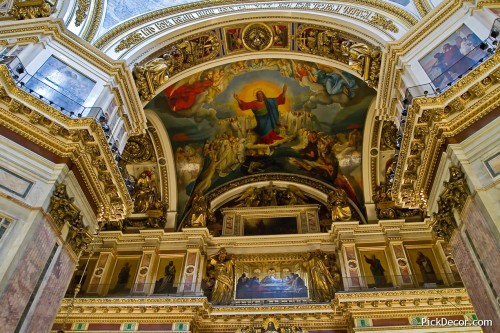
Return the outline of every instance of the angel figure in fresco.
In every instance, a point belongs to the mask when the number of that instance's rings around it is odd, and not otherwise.
[[[212,86],[214,82],[213,77],[213,71],[207,71],[200,80],[192,83],[186,83],[179,86],[175,85],[169,86],[164,92],[167,98],[167,102],[172,112],[177,112],[190,109],[195,103],[198,96],[199,95],[204,92]]]
[[[355,93],[357,86],[354,76],[350,74],[337,69],[323,68],[316,65],[311,65],[304,62],[301,66],[297,63],[294,67],[294,75],[303,86],[308,86],[313,92],[309,101],[303,106],[309,110],[314,109],[318,103],[324,105],[328,105],[334,103],[345,105],[355,97]]]
[[[279,118],[278,105],[281,105],[285,103],[285,96],[287,89],[286,83],[283,87],[282,92],[277,98],[267,98],[262,90],[257,91],[256,96],[256,100],[248,102],[242,101],[237,94],[233,95],[238,104],[239,107],[242,111],[251,109],[256,119],[257,125],[253,130],[259,135],[259,143],[266,144],[271,144],[277,141],[284,139],[274,131],[279,127]]]

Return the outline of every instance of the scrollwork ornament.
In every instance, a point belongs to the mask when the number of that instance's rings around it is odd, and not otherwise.
[[[381,27],[382,29],[390,31],[394,33],[400,32],[399,31],[399,30],[392,20],[388,19],[381,15],[377,13],[374,13],[374,14],[370,19],[369,23],[375,26]]]
[[[87,17],[90,6],[90,0],[78,0],[78,7],[75,16],[75,24],[77,27],[81,25],[86,18]]]
[[[115,47],[114,52],[119,52],[129,48],[134,45],[139,43],[145,39],[145,37],[139,32],[133,32],[125,38],[121,40],[119,44]]]

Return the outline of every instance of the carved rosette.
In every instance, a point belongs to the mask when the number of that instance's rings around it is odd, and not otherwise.
[[[134,136],[129,138],[121,156],[123,160],[127,163],[141,163],[155,160],[155,153],[153,145],[149,135],[145,134],[146,135]]]
[[[468,190],[464,174],[458,166],[450,166],[450,176],[449,181],[443,183],[445,189],[441,193],[438,200],[438,212],[434,214],[433,219],[434,219],[433,230],[437,236],[449,241],[453,233],[457,226],[453,213],[455,208],[459,213],[462,209],[468,196]]]
[[[245,48],[251,51],[262,51],[268,49],[272,45],[273,41],[273,32],[269,26],[263,23],[254,23],[248,25],[243,29],[242,36],[242,41]]]
[[[32,19],[44,17],[49,17],[55,10],[55,6],[57,2],[51,3],[45,0],[31,0],[29,1],[15,1],[9,13],[14,19],[19,20]]]

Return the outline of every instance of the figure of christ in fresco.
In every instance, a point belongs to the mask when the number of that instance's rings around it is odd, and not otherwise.
[[[256,92],[256,100],[249,102],[242,101],[237,94],[233,95],[237,102],[240,109],[244,111],[251,109],[256,119],[257,125],[253,130],[259,135],[259,143],[266,144],[271,144],[284,138],[276,134],[275,129],[279,127],[279,118],[278,105],[285,104],[285,95],[287,88],[286,83],[283,87],[282,93],[276,98],[267,98],[262,90]]]

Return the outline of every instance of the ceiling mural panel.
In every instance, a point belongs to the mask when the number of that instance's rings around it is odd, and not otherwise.
[[[307,62],[278,59],[260,59],[233,63],[206,70],[176,83],[154,98],[146,107],[157,112],[163,121],[168,132],[175,155],[179,197],[179,214],[184,211],[190,197],[197,192],[203,194],[227,182],[247,175],[278,172],[297,173],[322,180],[326,183],[343,189],[354,202],[362,204],[361,152],[363,128],[368,108],[375,95],[375,91],[349,73],[333,68]]]

